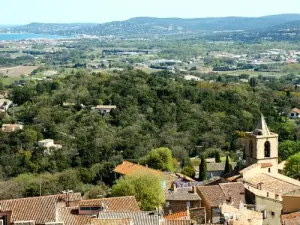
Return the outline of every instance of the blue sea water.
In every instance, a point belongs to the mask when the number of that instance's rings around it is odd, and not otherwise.
[[[70,37],[54,35],[39,34],[25,33],[0,33],[0,41],[7,40],[7,41],[16,40],[34,39],[59,39],[70,38]]]

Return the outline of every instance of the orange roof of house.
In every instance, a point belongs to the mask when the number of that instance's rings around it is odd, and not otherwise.
[[[87,216],[82,215],[78,215],[78,208],[77,206],[75,207],[68,207],[60,208],[58,211],[58,216],[57,221],[59,222],[63,222],[64,224],[65,225],[86,225],[91,223],[92,218]]]
[[[127,175],[139,172],[145,172],[150,173],[161,176],[162,174],[163,176],[163,172],[149,168],[148,167],[133,163],[132,163],[128,161],[124,161],[114,169],[115,172],[123,175]]]
[[[170,214],[164,217],[166,220],[174,220],[187,219],[188,215],[188,212],[186,211],[180,211],[182,212],[178,212]]]
[[[123,212],[126,211],[126,212],[131,211],[140,211],[140,209],[135,197],[133,196],[126,196],[124,197],[120,197],[104,198],[98,199],[84,200],[79,202],[79,206],[81,207],[84,206],[100,206],[103,204],[105,208],[105,211]]]
[[[162,222],[162,225],[191,225],[191,220],[166,220]]]
[[[44,196],[40,197],[24,198],[18,199],[4,200],[0,201],[0,211],[12,211],[11,218],[11,222],[20,221],[25,221],[34,220],[36,224],[43,224],[47,222],[56,222],[56,208],[57,202],[62,201],[66,201],[66,194],[60,194],[58,195]],[[80,193],[70,193],[69,196],[69,201],[79,201],[82,199]]]
[[[294,212],[296,213],[285,214],[281,216],[282,224],[293,225],[299,225],[300,223],[300,212]]]
[[[295,112],[299,114],[300,114],[300,109],[296,108],[292,108],[294,109],[291,109],[291,111]]]

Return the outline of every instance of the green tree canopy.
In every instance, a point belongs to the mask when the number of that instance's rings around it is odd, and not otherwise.
[[[205,159],[203,155],[201,158],[201,162],[199,166],[199,181],[203,181],[207,179],[207,174],[206,176],[207,168],[207,164]]]
[[[229,161],[229,157],[227,154],[226,159],[225,165],[224,174],[226,174],[232,171],[233,170],[232,166]]]
[[[145,161],[143,162],[146,164],[150,167],[156,169],[164,171],[174,171],[174,159],[173,159],[171,150],[168,148],[161,147],[161,148],[154,149],[151,151],[149,153],[146,157]]]
[[[124,177],[120,178],[112,188],[112,196],[130,196],[134,195],[139,203],[142,210],[153,210],[157,207],[159,207],[163,205],[165,201],[164,193],[162,187],[162,181],[160,177],[151,174],[141,173],[137,173]]]
[[[284,173],[285,175],[295,179],[300,179],[300,152],[289,157],[286,162],[284,169]]]

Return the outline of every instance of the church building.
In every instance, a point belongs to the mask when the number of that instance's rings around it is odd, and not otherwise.
[[[282,225],[282,216],[287,210],[290,214],[294,210],[300,210],[300,204],[298,196],[289,197],[289,204],[284,204],[284,199],[288,198],[284,196],[290,196],[290,193],[299,193],[300,198],[300,181],[288,177],[278,173],[278,134],[271,132],[268,127],[263,115],[262,114],[254,131],[246,133],[245,143],[246,168],[240,171],[240,181],[244,184],[247,200],[256,206],[255,210],[263,213],[263,225]],[[294,206],[292,210],[286,206],[291,204]]]

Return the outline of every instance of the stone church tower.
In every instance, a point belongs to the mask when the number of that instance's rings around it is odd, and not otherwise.
[[[246,149],[245,147],[246,165],[247,167],[253,164],[257,163],[262,164],[269,167],[269,172],[276,173],[278,172],[278,134],[270,132],[263,115],[261,115],[260,119],[254,131],[246,133]]]

